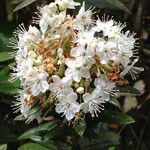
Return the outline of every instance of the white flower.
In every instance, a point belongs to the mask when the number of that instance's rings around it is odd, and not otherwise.
[[[94,91],[90,94],[89,93],[85,93],[83,96],[83,101],[85,102],[81,104],[81,109],[83,109],[84,113],[86,113],[90,112],[93,118],[94,116],[98,117],[98,113],[97,115],[98,111],[100,114],[101,110],[104,110],[103,102],[104,104],[105,102],[100,96],[99,92],[96,90]]]
[[[58,26],[65,20],[66,16],[66,12],[64,11],[62,12],[61,12],[58,14],[53,14],[55,15],[51,14],[47,14],[42,16],[41,17],[39,21],[39,25],[42,32],[43,33],[45,33],[48,28],[48,26],[54,27]]]
[[[37,96],[38,95],[42,92],[44,93],[45,92],[49,89],[49,85],[47,81],[47,76],[48,78],[49,74],[43,70],[41,70],[33,69],[32,71],[28,72],[28,75],[27,75],[24,83],[27,88],[30,88],[33,95],[33,96]]]
[[[114,37],[119,34],[120,34],[121,30],[125,27],[125,25],[120,23],[117,24],[114,20],[110,19],[111,20],[105,19],[104,18],[102,22],[99,18],[96,22],[96,26],[95,26],[91,29],[96,32],[102,32],[102,33],[104,37],[106,36],[110,38]]]
[[[99,40],[98,43],[98,47],[97,45],[96,51],[98,55],[100,58],[100,63],[105,64],[107,64],[109,60],[114,60],[112,59],[116,56],[116,52],[117,46],[115,42],[116,41],[109,40],[107,41],[103,40]]]
[[[53,81],[54,82],[50,84],[49,89],[50,91],[54,93],[57,97],[61,97],[59,96],[67,94],[74,92],[73,91],[72,87],[71,89],[72,79],[67,77],[63,77],[61,80],[60,77],[56,75],[53,75],[52,77]]]
[[[76,62],[74,60],[66,59],[66,61],[65,62],[68,67],[65,72],[65,76],[70,77],[72,77],[74,81],[79,82],[81,82],[79,81],[83,78],[82,77],[87,79],[91,77],[90,76],[89,68],[90,70],[89,66],[83,66],[79,68],[80,67],[76,67]]]
[[[75,9],[75,6],[79,6],[81,4],[78,2],[76,2],[72,0],[55,0],[55,2],[61,7],[59,8],[68,9],[66,8],[71,9]]]
[[[77,37],[75,41],[77,43],[80,45],[85,46],[85,45],[89,46],[93,41],[94,40],[95,40],[94,36],[94,32],[91,30],[84,30],[79,32],[78,31]]]
[[[18,51],[13,54],[15,54],[15,58],[18,63],[20,63],[22,59],[28,58],[27,57],[27,55],[29,50],[33,50],[38,43],[39,43],[41,39],[41,35],[39,30],[35,27],[30,25],[28,31],[26,30],[23,24],[21,24],[14,33],[14,38],[13,36],[10,40],[10,47],[12,47],[14,49],[18,49]]]
[[[19,62],[21,63],[18,63],[16,67],[12,66],[12,68],[14,72],[13,74],[12,72],[12,81],[14,79],[18,79],[18,77],[21,81],[25,78],[26,78],[27,73],[32,70],[33,70],[33,66],[32,68],[33,63],[31,59],[27,58],[29,59],[23,59]]]
[[[138,50],[136,48],[134,51],[134,45],[136,44],[135,41],[136,43],[136,38],[134,38],[134,34],[130,34],[128,30],[125,34],[121,34],[116,37],[117,48],[117,52],[116,57],[114,60],[114,61],[118,61],[119,62],[123,65],[127,65],[127,64],[131,63],[131,62],[130,58],[133,57],[137,57],[136,55],[138,54]]]
[[[30,99],[31,95],[32,94],[30,94],[25,90],[21,90],[23,91],[20,91],[16,100],[12,106],[14,107],[15,113],[19,112],[19,111],[23,114],[25,118],[27,117],[30,110],[32,106],[32,105],[27,104],[26,100]]]
[[[101,77],[96,78],[94,82],[94,84],[98,91],[101,96],[101,98],[105,101],[109,101],[110,97],[111,94],[112,96],[116,94],[117,90],[114,90],[112,89],[116,87],[114,83],[114,82],[107,80],[102,74]]]
[[[24,30],[24,32],[20,32],[18,35],[18,45],[19,49],[23,49],[30,48],[31,47],[33,43],[37,43],[41,38],[41,35],[39,31],[36,27],[32,27],[30,24],[29,29],[29,30],[25,32]]]
[[[55,109],[57,113],[63,113],[64,116],[65,114],[66,119],[69,121],[74,118],[75,115],[78,111],[79,113],[80,107],[80,106],[78,102],[76,101],[77,99],[77,94],[73,93],[70,93],[70,94],[66,96],[66,95],[61,96],[61,99],[59,99],[59,103],[57,104]]]
[[[74,29],[79,30],[83,30],[85,27],[86,26],[94,23],[92,19],[92,16],[93,14],[91,9],[87,9],[89,10],[85,11],[85,2],[83,2],[82,6],[79,11],[79,12],[74,20],[74,24],[73,22],[74,26]]]
[[[95,53],[94,49],[89,47],[83,46],[77,46],[79,47],[75,47],[71,49],[70,53],[74,58],[75,56],[76,66],[76,67],[80,67],[84,65],[86,65],[90,66],[95,63],[95,59],[94,61],[93,57],[95,54]]]
[[[134,59],[133,63],[131,65],[123,66],[126,68],[120,73],[120,77],[124,77],[126,74],[130,74],[133,80],[135,80],[138,74],[142,71],[143,71],[143,68],[141,67],[135,67],[134,65],[138,60],[138,58],[137,58],[135,59]]]

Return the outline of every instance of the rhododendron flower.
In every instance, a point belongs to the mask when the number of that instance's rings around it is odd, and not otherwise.
[[[39,123],[45,115],[44,112],[55,111],[55,113],[62,114],[62,117],[67,119],[70,122],[78,122],[79,120],[84,118],[87,113],[91,113],[91,117],[98,117],[100,112],[104,110],[104,103],[108,102],[113,97],[119,92],[117,88],[119,84],[125,80],[128,82],[125,75],[130,74],[133,79],[136,79],[137,74],[142,70],[142,68],[134,66],[139,59],[137,45],[138,45],[137,38],[135,38],[135,33],[131,33],[130,31],[123,31],[126,25],[104,16],[102,20],[98,17],[94,19],[93,14],[95,13],[93,8],[85,9],[85,3],[84,1],[78,13],[74,16],[69,13],[68,9],[75,9],[75,7],[80,5],[80,3],[73,0],[55,0],[55,1],[47,5],[41,7],[33,22],[37,24],[36,26],[30,25],[28,29],[25,29],[24,25],[20,25],[14,33],[12,38],[10,40],[10,45],[15,50],[14,54],[16,63],[11,66],[13,72],[11,75],[13,80],[19,79],[21,83],[20,86],[20,91],[14,106],[17,112],[20,111],[28,122],[37,119]],[[29,113],[33,109],[37,110],[35,114]]]

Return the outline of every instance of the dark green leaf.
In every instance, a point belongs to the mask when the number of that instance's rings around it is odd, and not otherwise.
[[[67,132],[68,133],[69,132],[69,128],[67,127],[59,127],[54,130],[52,130],[48,131],[44,137],[44,141],[48,141],[53,139],[56,138],[65,136]]]
[[[0,92],[7,94],[14,94],[18,93],[20,87],[19,86],[19,81],[18,81],[11,83],[10,82],[6,80],[7,81],[0,81]]]
[[[57,128],[57,122],[55,121],[51,121],[47,123],[45,123],[39,126],[29,130],[24,133],[18,138],[19,140],[28,139],[40,132],[43,131],[48,131],[53,130],[56,126]]]
[[[108,141],[114,143],[119,143],[120,135],[114,132],[110,131],[109,130],[106,123],[100,123],[102,122],[98,123],[96,127],[94,128],[94,132],[99,136],[97,137],[103,141]]]
[[[120,108],[120,105],[118,101],[115,97],[111,97],[111,100],[110,98],[109,103],[119,108]]]
[[[135,121],[133,118],[119,111],[107,110],[104,114],[103,113],[101,117],[100,115],[100,120],[103,122],[110,123],[123,124],[124,125],[134,123]]]
[[[7,144],[1,144],[0,146],[0,150],[7,150]]]
[[[120,135],[116,133],[109,131],[103,131],[101,132],[100,133],[99,138],[101,139],[115,143],[119,143]]]
[[[46,141],[48,142],[42,141],[41,140],[40,144],[45,146],[46,147],[50,149],[48,150],[58,150],[56,145],[51,141]]]
[[[108,8],[113,9],[126,11],[127,13],[131,14],[127,7],[122,3],[118,0],[89,0],[87,1],[95,6],[95,7],[100,8]]]
[[[0,40],[2,44],[7,45],[9,40],[9,39],[5,34],[1,33],[0,34]]]
[[[137,94],[141,94],[138,90],[130,86],[120,86],[116,88],[121,92],[126,93]]]
[[[75,130],[78,134],[79,135],[82,137],[84,133],[86,126],[86,124],[84,120],[80,121],[82,122],[79,122],[75,128]]]
[[[8,76],[9,72],[9,67],[7,66],[5,67],[4,68],[0,70],[0,79],[2,80],[6,80]]]
[[[10,53],[11,52],[0,52],[0,62],[6,61],[12,59],[13,58]]]
[[[17,149],[20,150],[49,150],[49,148],[47,148],[39,144],[33,143],[28,143],[23,145],[22,145]]]
[[[14,12],[19,10],[31,4],[37,0],[24,0],[22,3],[17,6],[14,10]]]
[[[16,81],[12,83],[8,81],[9,77],[9,67],[8,66],[6,67],[1,70],[0,71],[0,80],[1,78],[0,83],[0,92],[7,94],[14,94],[18,93],[20,86],[20,82],[21,81],[17,80]]]
[[[109,150],[116,150],[116,147],[112,146],[107,149]]]

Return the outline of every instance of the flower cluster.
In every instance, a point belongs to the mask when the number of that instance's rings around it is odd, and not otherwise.
[[[52,110],[55,109],[56,113],[61,114],[69,121],[76,119],[85,114],[90,113],[92,117],[98,116],[101,111],[104,110],[104,103],[110,100],[111,96],[114,96],[118,91],[116,88],[117,85],[124,85],[128,83],[127,79],[125,79],[126,74],[130,74],[133,79],[136,79],[136,75],[143,69],[133,66],[138,61],[137,50],[138,46],[136,42],[135,34],[129,31],[125,32],[123,30],[126,25],[104,17],[101,19],[93,19],[93,9],[85,10],[85,3],[82,4],[81,8],[76,16],[72,16],[66,13],[68,9],[75,9],[80,3],[69,0],[56,0],[53,2],[40,8],[38,13],[38,17],[33,19],[35,24],[39,25],[39,29],[30,25],[27,31],[22,24],[18,27],[10,41],[12,47],[16,49],[15,56],[16,63],[13,67],[12,79],[20,79],[21,83],[21,89],[14,105],[17,112],[20,111],[23,115],[29,121],[36,119],[40,120],[44,109]],[[35,116],[30,115],[30,110],[38,105],[39,107],[38,111],[33,115]]]

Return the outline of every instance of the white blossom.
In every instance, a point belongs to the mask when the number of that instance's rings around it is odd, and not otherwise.
[[[80,45],[85,46],[85,45],[90,46],[90,44],[94,41],[95,41],[94,35],[94,31],[90,30],[84,30],[79,32],[78,31],[77,37],[75,41],[77,43]]]
[[[108,20],[107,18],[103,18],[103,20],[98,19],[96,22],[96,26],[95,26],[91,29],[96,32],[102,32],[103,36],[106,37],[106,36],[110,38],[114,37],[119,34],[120,34],[121,30],[123,29],[125,25],[120,23],[117,24],[113,19]]]
[[[49,85],[49,90],[54,93],[57,97],[61,97],[59,96],[67,94],[74,92],[73,91],[72,87],[71,89],[72,79],[67,77],[63,77],[61,80],[60,77],[56,75],[53,75],[52,77],[53,81],[54,82]]]
[[[43,70],[37,70],[35,69],[29,72],[28,73],[24,83],[27,88],[30,88],[33,95],[33,96],[37,96],[38,95],[42,92],[42,93],[46,92],[49,88],[49,85],[47,81],[47,77],[49,76],[48,73]]]
[[[90,70],[89,66],[76,67],[76,62],[72,60],[66,59],[66,61],[65,62],[68,67],[65,72],[65,76],[70,77],[72,77],[74,81],[79,82],[81,82],[79,81],[83,78],[87,78],[86,79],[90,78],[90,75],[89,68]]]
[[[94,22],[92,18],[92,16],[93,14],[91,9],[85,10],[85,2],[83,2],[82,6],[79,11],[75,19],[74,20],[74,24],[73,22],[74,26],[74,29],[79,30],[83,30],[85,27],[86,26],[93,24]]]
[[[101,76],[101,77],[96,78],[94,82],[94,84],[98,91],[101,96],[101,98],[105,101],[109,101],[110,97],[110,95],[113,95],[113,97],[116,93],[118,91],[113,89],[116,87],[114,83],[115,82],[110,81],[107,79],[102,75]]]
[[[98,114],[96,114],[101,112],[101,110],[104,110],[103,102],[104,104],[105,102],[101,97],[98,91],[96,90],[95,90],[90,94],[91,93],[85,93],[83,96],[83,100],[85,102],[81,104],[81,109],[83,109],[84,113],[87,113],[90,112],[93,118],[95,115],[97,118]]]
[[[75,115],[78,111],[79,113],[80,107],[80,106],[78,102],[76,101],[77,99],[77,94],[73,93],[68,94],[66,97],[66,95],[62,95],[60,100],[59,98],[59,103],[57,104],[55,109],[57,113],[63,113],[64,116],[65,114],[66,119],[69,121],[74,118]]]
[[[32,94],[29,94],[26,90],[22,90],[18,93],[20,94],[18,95],[16,100],[13,105],[14,109],[16,113],[20,111],[24,116],[26,118],[27,117],[30,110],[32,106],[32,105],[27,104],[26,100],[29,99],[30,99],[31,95]]]
[[[45,33],[49,26],[51,27],[55,26],[59,26],[64,20],[66,17],[66,12],[64,11],[58,14],[56,14],[52,15],[54,14],[48,15],[46,14],[41,16],[40,20],[39,21],[39,25],[41,29],[42,33]]]
[[[116,52],[117,46],[115,42],[116,41],[111,40],[107,41],[103,40],[99,40],[98,43],[98,47],[97,45],[96,51],[98,55],[100,58],[100,63],[102,64],[106,64],[110,61],[108,60],[114,60],[112,59],[116,56]]]
[[[138,50],[134,49],[134,47],[136,40],[134,37],[134,34],[130,34],[129,32],[124,33],[126,34],[121,34],[116,37],[117,49],[116,57],[114,57],[114,61],[119,62],[123,65],[127,65],[127,64],[131,63],[131,58],[133,57],[137,57],[138,52],[136,51]]]
[[[32,70],[33,70],[32,64],[33,64],[32,60],[30,59],[24,59],[20,62],[22,63],[18,63],[17,66],[12,66],[14,65],[10,66],[11,68],[11,69],[15,72],[11,73],[11,77],[10,81],[15,81],[16,79],[20,79],[21,81],[21,82],[25,79],[28,72]]]
[[[95,54],[95,53],[94,49],[89,47],[83,46],[77,46],[79,47],[75,47],[71,49],[70,53],[74,58],[75,56],[76,66],[76,67],[80,67],[84,65],[88,65],[89,66],[95,63],[95,61],[93,57]]]
[[[115,84],[111,79],[111,74],[108,79],[109,72],[117,70],[118,77],[123,78],[127,74],[131,75],[132,79],[136,79],[138,73],[143,70],[141,67],[136,67],[134,66],[138,59],[138,46],[136,42],[135,33],[131,33],[130,31],[124,32],[125,24],[119,23],[108,17],[103,17],[101,21],[98,17],[97,21],[92,18],[93,13],[90,7],[87,11],[85,8],[85,1],[82,5],[76,16],[72,16],[68,13],[68,9],[75,9],[75,5],[79,7],[80,3],[73,0],[57,0],[40,8],[34,23],[38,24],[40,28],[38,29],[34,26],[29,26],[28,30],[25,29],[24,25],[19,25],[10,41],[11,47],[16,50],[13,54],[15,57],[16,64],[11,65],[13,70],[12,79],[20,79],[22,91],[20,91],[17,101],[14,105],[17,111],[20,111],[29,122],[36,118],[40,123],[42,111],[37,110],[37,113],[28,115],[30,110],[36,106],[32,104],[34,101],[41,106],[45,105],[44,99],[52,99],[56,106],[55,111],[60,114],[62,113],[68,121],[79,115],[80,110],[84,113],[91,113],[92,117],[97,116],[104,108],[104,103],[110,100],[110,97],[116,95],[118,91]]]
[[[79,6],[81,4],[78,2],[73,1],[75,0],[55,0],[55,1],[59,6],[64,8],[64,9],[68,9],[66,8],[71,9],[75,9],[75,6]],[[62,6],[62,5],[63,5],[64,6]]]
[[[133,80],[135,80],[138,74],[142,71],[143,71],[143,68],[141,67],[136,67],[134,66],[135,64],[138,60],[138,58],[134,59],[131,65],[123,66],[126,68],[120,73],[120,77],[124,77],[126,74],[130,74]]]
[[[26,59],[28,54],[29,50],[33,50],[38,43],[39,43],[41,39],[41,35],[39,30],[35,27],[30,25],[28,31],[26,30],[23,24],[21,24],[14,33],[14,35],[10,40],[10,47],[12,47],[14,49],[19,50],[14,53],[15,54],[15,58],[18,63],[19,63],[24,59]]]

